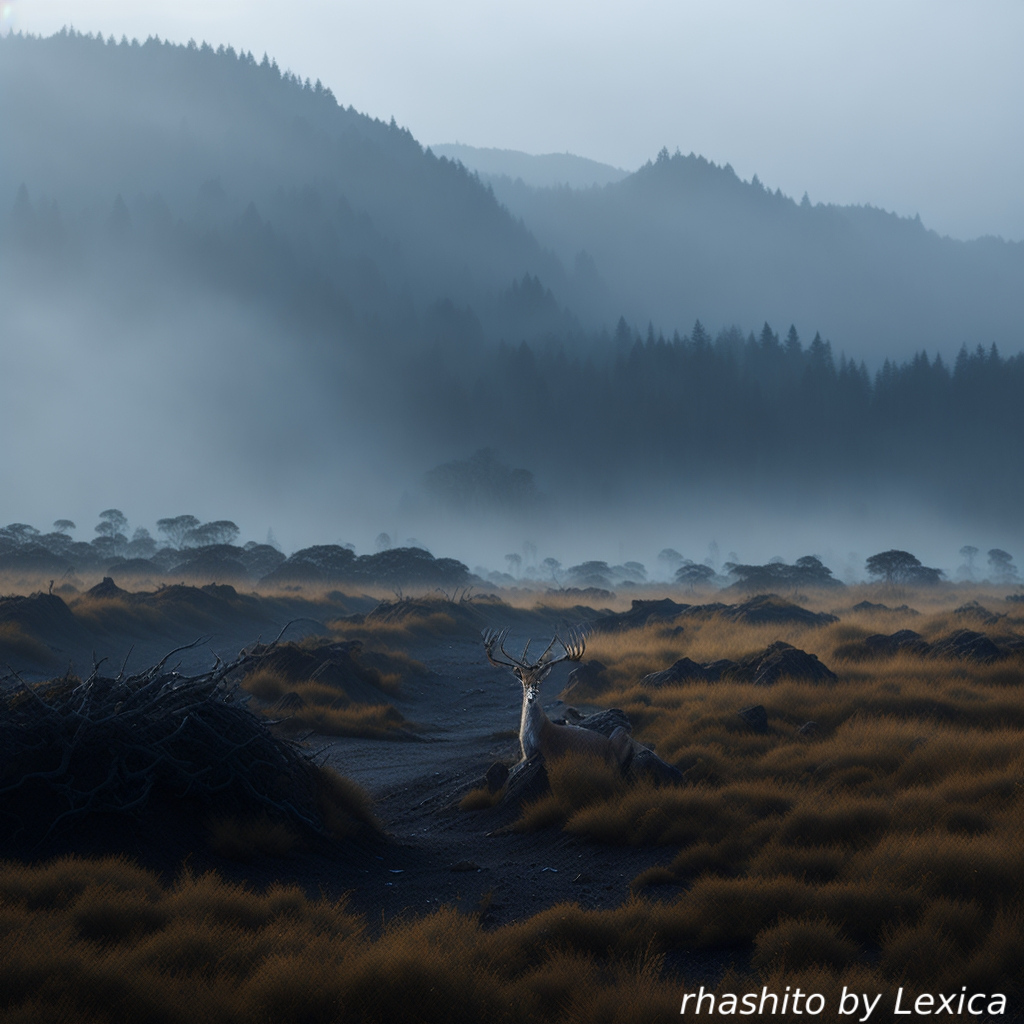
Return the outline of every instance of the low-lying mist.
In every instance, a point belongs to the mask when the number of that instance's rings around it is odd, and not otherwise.
[[[5,159],[0,168],[0,397],[11,439],[0,453],[0,521],[45,525],[62,516],[89,528],[99,510],[117,507],[137,526],[180,514],[238,523],[243,539],[263,542],[270,532],[287,552],[313,544],[348,544],[373,552],[380,535],[516,578],[544,560],[642,562],[653,579],[665,547],[698,563],[757,562],[818,554],[840,578],[859,578],[865,556],[896,546],[954,574],[962,545],[1018,551],[1024,486],[1019,459],[1024,356],[1000,353],[982,326],[957,353],[872,362],[839,352],[816,331],[831,314],[815,307],[814,322],[789,326],[775,294],[769,311],[739,279],[731,315],[719,288],[707,328],[699,321],[659,329],[617,315],[622,290],[588,254],[551,253],[465,168],[424,150],[408,132],[341,107],[328,91],[229,49],[107,42],[66,32],[50,40],[4,39],[0,81],[36,82],[5,133]],[[808,212],[696,160],[664,157],[621,193],[642,192],[644,216],[710,188],[719,204],[752,203],[766,232],[774,209],[788,227],[839,223],[830,211]],[[605,241],[611,247],[627,213],[619,209]],[[855,281],[843,287],[843,303],[861,302]],[[941,287],[924,258],[913,273]],[[757,326],[772,311],[785,319]]]

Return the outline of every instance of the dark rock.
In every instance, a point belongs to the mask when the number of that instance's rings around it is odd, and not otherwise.
[[[468,872],[481,870],[479,865],[475,862],[471,860],[463,860],[454,863],[450,866],[449,870],[453,872]]]
[[[931,646],[915,631],[904,629],[890,635],[876,634],[867,637],[862,640],[840,645],[834,652],[836,657],[846,660],[860,660],[872,658],[893,657],[903,652],[924,656],[931,650]]]
[[[740,710],[737,714],[753,731],[760,733],[768,733],[768,724],[767,713],[765,707],[761,705],[755,705]]]
[[[489,791],[493,793],[499,791],[505,784],[509,776],[509,770],[508,766],[501,762],[494,762],[487,771],[485,775],[484,781]]]
[[[963,628],[936,642],[931,649],[932,656],[960,659],[984,663],[994,661],[1004,656],[1002,652],[991,639],[983,634]]]
[[[838,617],[828,613],[816,613],[802,607],[773,594],[761,594],[722,613],[727,618],[752,624],[803,624],[817,626],[825,625],[838,621]]]
[[[704,668],[709,677],[709,681],[716,682],[735,671],[738,667],[737,663],[728,659],[720,659],[713,662],[706,664]]]
[[[578,725],[586,716],[575,707],[570,705],[565,705],[563,722],[567,724]]]
[[[782,641],[777,641],[760,654],[740,664],[734,673],[737,678],[741,678],[760,686],[772,685],[783,678],[820,683],[833,681],[838,677],[814,656]]]
[[[642,685],[655,688],[695,681],[700,682],[708,682],[713,681],[711,675],[705,667],[689,659],[684,657],[667,669],[645,675],[640,681]]]
[[[930,650],[930,645],[916,632],[905,628],[890,635],[875,634],[864,639],[862,645],[867,654],[874,656],[893,656],[902,652],[924,655]]]
[[[633,600],[629,611],[598,618],[590,624],[595,631],[611,631],[638,628],[654,623],[673,621],[692,606],[686,604],[682,604],[666,598],[661,600]]]
[[[607,682],[605,665],[596,659],[581,664],[570,672],[565,689],[566,693],[581,685],[598,690],[603,689]]]
[[[881,603],[874,603],[867,601],[863,601],[852,607],[851,611],[858,612],[877,612],[900,613],[914,616],[918,616],[921,613],[905,604],[895,608],[891,608]]]
[[[634,753],[627,770],[627,777],[637,778],[642,777],[649,778],[658,785],[666,785],[679,784],[683,783],[683,776],[679,769],[664,761],[648,748],[635,744]]]
[[[294,691],[289,691],[280,697],[272,706],[273,710],[278,711],[289,711],[302,709],[307,706],[306,702],[299,694]]]
[[[962,605],[955,609],[953,614],[961,618],[968,619],[983,625],[990,625],[999,621],[1004,615],[994,613],[983,607],[977,600]]]
[[[607,737],[611,736],[615,729],[621,727],[630,733],[632,728],[628,716],[619,708],[610,708],[582,718],[576,723],[579,727],[589,729]]]
[[[528,760],[520,762],[511,769],[505,787],[506,791],[502,803],[506,805],[519,806],[527,802],[538,799],[550,790],[549,780],[542,755],[536,754]]]

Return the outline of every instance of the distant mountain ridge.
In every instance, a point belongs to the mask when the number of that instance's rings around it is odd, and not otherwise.
[[[301,305],[308,320],[331,321],[342,308],[349,324],[416,344],[454,334],[457,346],[611,329],[621,314],[636,325],[684,331],[698,318],[713,329],[796,323],[805,334],[818,331],[846,354],[879,365],[888,357],[907,358],[923,348],[953,357],[962,344],[998,344],[1003,351],[1020,351],[1024,318],[1024,243],[942,239],[916,221],[868,208],[800,204],[698,156],[663,153],[631,175],[566,153],[534,157],[512,151],[439,146],[440,158],[407,131],[341,106],[324,87],[281,73],[274,62],[220,47],[108,41],[65,31],[47,39],[13,36],[0,40],[0,88],[19,99],[5,110],[0,205],[13,202],[23,184],[32,203],[55,204],[67,232],[88,232],[110,214],[116,197],[151,234],[161,217],[198,234],[222,231],[248,211],[248,224],[262,223],[266,274],[285,285],[301,269],[302,297],[281,298],[287,311]],[[550,298],[523,306],[525,293],[509,290],[529,276]],[[567,177],[569,183],[621,177],[594,188],[541,187],[528,183]],[[266,301],[280,288],[257,285]]]
[[[597,161],[567,153],[556,153],[535,155],[509,149],[477,147],[456,143],[452,144],[435,144],[430,147],[436,155],[459,161],[470,170],[477,172],[483,181],[505,178],[519,180],[531,187],[558,187],[585,188],[610,184],[624,179],[630,172]]]
[[[593,190],[540,189],[507,180],[492,182],[497,197],[565,262],[584,251],[607,286],[605,317],[618,310],[637,323],[649,320],[665,331],[698,318],[716,325],[796,322],[819,330],[849,355],[880,365],[886,357],[906,358],[923,348],[951,358],[962,344],[995,343],[1013,353],[1024,345],[1024,243],[985,238],[965,243],[936,235],[920,222],[873,208],[800,203],[764,187],[755,175],[751,182],[741,181],[729,165],[720,167],[701,157],[662,151],[657,158],[619,182]]]

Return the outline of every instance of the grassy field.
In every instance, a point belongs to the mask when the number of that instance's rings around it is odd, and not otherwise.
[[[566,699],[625,709],[636,737],[685,773],[679,787],[627,782],[603,763],[568,758],[549,766],[551,792],[525,807],[515,828],[602,844],[610,861],[622,844],[661,846],[666,863],[635,878],[631,900],[603,912],[565,903],[514,924],[488,930],[477,917],[446,908],[421,917],[368,923],[341,902],[313,901],[295,889],[248,890],[211,875],[184,874],[170,884],[124,861],[67,859],[42,865],[0,864],[0,1021],[482,1021],[646,1022],[679,1017],[682,996],[702,983],[719,995],[801,988],[824,997],[822,1020],[859,1019],[836,1012],[843,989],[881,997],[873,1020],[888,1020],[898,992],[1007,994],[1010,1020],[1022,1013],[1020,958],[1024,945],[1024,659],[1020,651],[988,663],[906,654],[883,658],[852,653],[868,635],[912,628],[930,643],[966,627],[1003,643],[1024,632],[1020,607],[991,594],[940,590],[896,595],[868,591],[804,596],[800,603],[842,616],[826,627],[745,625],[716,615],[590,637],[586,654],[608,667],[597,690],[574,689]],[[652,688],[639,680],[685,656],[699,662],[745,658],[779,639],[815,654],[838,675],[831,683],[698,683]],[[267,822],[220,819],[209,826],[225,856],[244,860],[247,848],[286,856],[292,839]],[[295,691],[312,713],[351,710],[334,686],[255,673],[245,686],[268,701]],[[735,968],[711,982],[686,956],[712,954]],[[754,703],[766,707],[768,732],[753,732],[736,713]],[[863,599],[912,604],[919,612],[849,611]],[[953,610],[973,598],[1002,616],[992,621]],[[403,636],[401,622],[361,631],[379,643]],[[777,1013],[772,1020],[805,1020],[807,1015]],[[423,636],[422,616],[405,635]]]
[[[602,843],[661,844],[679,849],[669,868],[655,868],[635,879],[634,888],[655,895],[666,882],[687,887],[673,905],[697,923],[682,941],[693,947],[751,943],[752,964],[761,978],[821,971],[838,978],[855,971],[874,992],[904,984],[930,991],[1007,989],[1018,984],[1017,965],[1024,940],[1024,662],[1021,652],[990,663],[904,655],[844,661],[841,653],[871,634],[913,629],[929,642],[967,626],[1003,642],[1022,628],[1019,612],[982,625],[980,614],[956,613],[930,595],[911,595],[924,613],[861,612],[822,628],[747,626],[715,618],[674,626],[596,635],[587,652],[609,668],[601,692],[570,694],[623,708],[634,723],[634,735],[684,771],[685,786],[660,788],[626,782],[602,765],[568,759],[549,768],[553,791],[526,808],[518,827],[528,830],[555,826]],[[780,638],[815,654],[839,675],[831,684],[784,681],[768,688],[736,683],[695,683],[654,689],[639,684],[640,677],[685,656],[699,662],[742,658]],[[736,712],[755,703],[766,707],[768,732],[751,731]],[[988,605],[1003,611],[1005,603],[982,594]]]

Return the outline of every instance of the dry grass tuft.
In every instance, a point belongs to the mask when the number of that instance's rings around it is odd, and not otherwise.
[[[415,725],[407,721],[394,706],[387,704],[372,705],[362,704],[353,704],[346,707],[333,707],[313,704],[287,713],[288,717],[280,723],[290,732],[313,730],[318,734],[393,740],[416,740],[420,738],[414,731]],[[276,719],[279,714],[271,709],[265,713]]]
[[[760,932],[756,938],[752,964],[760,973],[779,972],[791,972],[812,967],[823,967],[840,970],[857,960],[859,952],[858,945],[842,935],[840,929],[827,920],[800,920],[786,919]]]
[[[470,791],[463,796],[459,803],[459,809],[465,811],[482,810],[496,806],[503,799],[505,792],[504,787],[493,791],[489,786],[485,785]]]

